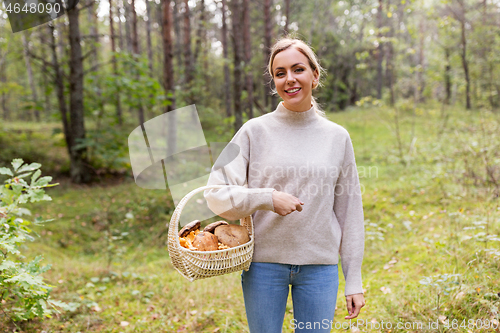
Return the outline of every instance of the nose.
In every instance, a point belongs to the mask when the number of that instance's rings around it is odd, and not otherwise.
[[[294,76],[290,71],[288,74],[287,72],[287,83],[295,83],[296,80]]]

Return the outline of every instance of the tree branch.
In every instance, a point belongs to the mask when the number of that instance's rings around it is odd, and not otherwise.
[[[101,66],[104,65],[112,63],[112,60],[102,63],[97,64],[93,66],[87,70],[83,72],[83,76],[84,76],[89,73],[94,71]]]
[[[82,62],[85,58],[86,58],[91,54],[96,51],[96,48],[93,48],[90,50],[81,57]]]

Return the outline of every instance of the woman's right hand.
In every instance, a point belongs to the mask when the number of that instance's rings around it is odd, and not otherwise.
[[[300,206],[305,204],[294,196],[287,193],[275,190],[272,194],[273,203],[274,207],[276,213],[282,216],[286,216],[296,210],[298,211],[302,211],[302,206]]]

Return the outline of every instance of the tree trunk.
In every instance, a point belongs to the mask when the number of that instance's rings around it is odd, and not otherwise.
[[[264,68],[267,68],[269,63],[270,55],[272,27],[271,10],[271,0],[264,0],[264,57],[265,61]],[[265,93],[264,106],[269,112],[269,98],[272,92],[272,78],[267,72],[263,79],[264,81]]]
[[[131,20],[130,5],[128,1],[129,0],[123,0],[124,7],[125,11],[125,23],[124,21],[125,29],[125,36],[127,47],[127,51],[130,53],[134,52],[133,51],[133,45],[131,29],[130,24]]]
[[[191,93],[194,68],[193,70],[193,58],[191,50],[191,40],[190,13],[190,9],[188,4],[188,0],[184,0],[184,9],[185,7],[184,16],[184,43],[185,81],[184,89],[187,92],[186,101],[189,105],[193,103],[193,97]]]
[[[83,72],[82,53],[80,41],[81,41],[79,26],[79,10],[76,5],[73,9],[68,10],[67,14],[69,22],[70,67],[70,124],[71,134],[73,138],[73,144],[79,144],[78,140],[85,139],[84,113],[83,96]],[[71,162],[71,178],[74,183],[85,183],[90,182],[91,178],[89,171],[87,157],[87,150],[85,147],[76,149],[72,145],[70,158]]]
[[[421,16],[419,24],[419,44],[418,67],[417,75],[418,89],[418,97],[416,100],[417,104],[424,101],[423,94],[425,87],[426,81],[425,83],[424,75],[425,55],[424,50],[425,52],[425,47],[424,42],[426,30],[424,24],[424,18]]]
[[[465,32],[465,11],[464,4],[460,1],[462,8],[464,14],[462,19],[460,20],[461,30],[461,44],[462,48],[461,57],[466,83],[466,109],[469,110],[471,109],[470,90],[470,81],[468,63],[466,55],[467,47],[467,42]]]
[[[382,36],[381,30],[383,25],[382,18],[382,0],[378,0],[379,4],[377,14],[378,42],[379,44],[377,50],[377,99],[382,99],[382,91],[383,81],[382,73],[383,51],[383,44],[381,40]]]
[[[134,53],[138,55],[140,52],[138,39],[137,20],[137,15],[135,7],[135,0],[131,0],[132,2],[130,6],[131,19],[132,27],[132,49]]]
[[[247,110],[248,118],[251,119],[253,118],[253,77],[251,67],[251,49],[252,41],[251,43],[250,24],[250,0],[243,0],[243,32],[244,56],[246,76],[246,87],[248,98],[247,106]]]
[[[446,62],[444,80],[445,78],[445,89],[446,91],[445,104],[448,105],[450,104],[451,96],[451,86],[452,88],[451,79],[451,75],[450,54],[450,49],[447,47],[444,48]]]
[[[290,17],[290,0],[285,0],[285,13],[286,19],[285,24],[283,30],[283,35],[289,34],[288,33],[289,29]]]
[[[182,63],[182,37],[181,33],[182,33],[180,25],[181,16],[179,12],[180,7],[178,2],[182,0],[174,0],[174,11],[173,15],[174,21],[173,19],[175,38],[175,57],[177,65],[178,66],[180,67]],[[179,81],[183,81],[182,79]]]
[[[40,116],[38,108],[38,98],[36,89],[34,81],[29,52],[29,47],[28,42],[26,37],[27,31],[23,31],[21,35],[22,35],[22,39],[26,68],[27,70],[29,83],[32,94],[32,100],[33,98],[35,120],[40,123]]]
[[[44,108],[44,115],[47,120],[50,115],[51,106],[50,99],[50,87],[49,83],[47,67],[46,62],[43,62],[42,67],[42,72],[43,90],[43,95],[45,99]],[[41,29],[40,31],[40,38],[41,46],[40,44],[41,51],[41,55],[42,59],[47,59],[45,46],[47,45],[46,36]]]
[[[163,7],[162,12],[162,32],[164,52],[164,87],[166,94],[171,93],[174,97],[170,98],[171,103],[167,107],[165,112],[173,111],[176,107],[174,85],[173,74],[174,76],[172,45],[172,39],[171,35],[172,27],[172,15],[171,11],[170,0],[163,0],[162,3]],[[175,122],[171,114],[167,137],[167,155],[172,156],[176,151],[176,136],[177,138]]]
[[[98,64],[98,53],[97,49],[99,42],[98,30],[97,29],[98,23],[96,13],[93,8],[93,4],[91,1],[90,7],[87,11],[87,15],[88,23],[90,27],[90,33],[93,39],[91,46],[93,48],[92,53],[92,67],[97,68]],[[97,74],[97,69],[93,70],[94,81],[97,88],[96,91],[97,101],[99,113],[97,117],[97,131],[100,126],[100,121],[104,114],[104,102],[102,96],[101,80],[99,78]]]
[[[58,43],[57,48],[58,46],[59,59],[62,61],[60,62],[65,61],[65,56],[66,56],[64,44],[64,36],[67,35],[65,26],[64,22],[66,21],[66,16],[63,16],[58,23],[56,29],[58,33]]]
[[[393,80],[394,76],[393,74],[394,70],[394,65],[393,61],[394,55],[394,48],[392,42],[389,40],[386,44],[387,48],[386,69],[386,78],[390,93],[390,105],[394,107],[395,101],[394,90],[393,86],[394,82]],[[388,23],[390,28],[388,37],[390,38],[394,37],[394,29],[392,19],[390,19]],[[390,8],[390,0],[388,0],[387,6]]]
[[[135,0],[132,0],[132,2],[130,6],[131,20],[132,24],[132,49],[134,54],[138,57],[139,55],[139,44],[138,40],[137,21],[137,16],[135,8]],[[143,106],[141,101],[138,101],[137,107],[138,113],[139,124],[143,124],[145,122],[145,118]],[[139,80],[140,76],[139,72],[136,75],[136,79]]]
[[[127,1],[125,0],[118,0],[120,1],[117,7],[118,19],[119,17],[118,24],[119,44],[120,51],[124,51],[124,45],[123,30],[122,25],[123,27],[123,23],[121,20],[123,10],[124,6],[124,1]]]
[[[116,50],[116,38],[114,30],[113,9],[113,1],[109,0],[109,15],[110,23],[109,21],[110,29],[111,42],[112,54],[112,60],[113,72],[116,78],[118,74],[116,55],[115,56]],[[121,107],[120,92],[118,91],[115,97],[116,105],[116,115],[118,123],[121,127],[122,124],[122,112]],[[120,18],[119,11],[118,13],[118,18]]]
[[[64,80],[61,68],[58,60],[58,56],[56,50],[56,41],[54,35],[54,26],[52,22],[49,22],[48,25],[50,41],[50,47],[52,55],[52,66],[54,70],[54,84],[60,112],[63,126],[63,132],[66,144],[68,155],[71,161],[72,156],[71,152],[71,148],[74,144],[73,136],[71,135],[69,122],[68,117],[67,107],[64,95]],[[58,33],[58,39],[63,37]]]
[[[208,71],[207,45],[206,34],[207,28],[206,17],[205,2],[204,0],[200,0],[200,22],[198,26],[197,37],[195,52],[194,63],[197,63],[200,51],[202,53],[203,75],[205,83],[209,82]]]
[[[226,13],[226,0],[222,0],[222,6],[221,10],[222,14],[222,44],[223,48],[224,68],[224,86],[225,98],[226,116],[230,118],[232,114],[231,105],[230,82],[229,64],[228,66],[229,61],[228,56],[227,32]]]
[[[9,52],[8,48],[9,44],[7,44],[7,49],[4,55],[0,55],[0,82],[4,87],[6,83],[6,59]],[[1,105],[3,112],[3,119],[6,121],[10,119],[10,111],[7,105],[7,101],[8,95],[4,92],[6,91],[2,91],[1,96]]]
[[[151,31],[151,21],[152,17],[151,12],[151,5],[149,0],[145,0],[146,2],[146,12],[147,18],[146,22],[147,42],[148,67],[149,67],[150,72],[150,76],[153,77],[153,56],[152,52]]]
[[[243,124],[242,119],[241,97],[242,91],[242,71],[241,64],[242,60],[241,53],[241,34],[240,27],[241,17],[239,8],[241,7],[239,1],[235,0],[231,0],[230,5],[231,16],[232,26],[232,35],[234,58],[234,70],[233,74],[234,78],[233,87],[234,108],[235,114],[235,121],[234,125],[235,133],[240,129]]]
[[[198,60],[199,55],[201,48],[202,40],[202,36],[204,28],[205,20],[205,7],[204,0],[200,0],[199,5],[200,3],[200,17],[197,29],[196,36],[195,50],[194,54],[194,58],[195,64]]]

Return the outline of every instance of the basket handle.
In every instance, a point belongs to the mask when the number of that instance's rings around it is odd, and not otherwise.
[[[197,188],[193,190],[187,194],[180,200],[173,213],[170,221],[167,225],[169,228],[168,235],[169,239],[175,239],[178,235],[178,227],[181,213],[188,201],[195,195],[200,192],[204,191],[208,189],[215,189],[220,188],[231,187],[231,185],[211,185],[209,186],[205,186]],[[240,219],[240,224],[243,225],[247,224],[252,219],[244,218]],[[180,245],[178,241],[172,243],[177,249]]]

